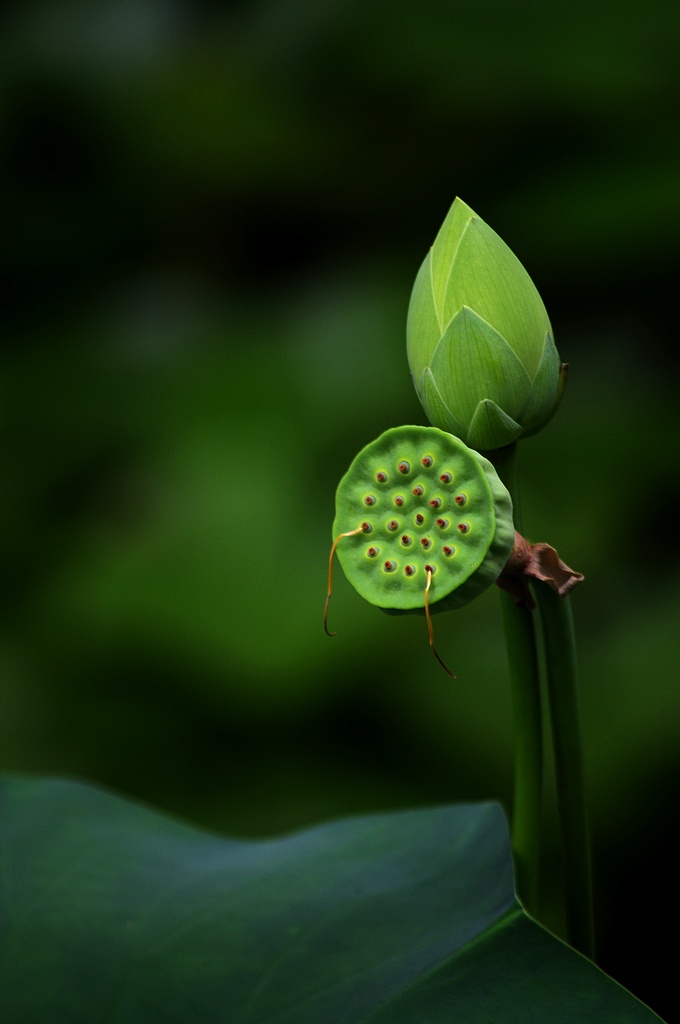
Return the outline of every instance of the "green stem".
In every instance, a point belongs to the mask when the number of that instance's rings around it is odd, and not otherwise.
[[[517,891],[527,911],[534,917],[538,916],[539,897],[538,870],[539,862],[543,764],[539,682],[533,617],[531,611],[517,607],[510,593],[500,592],[506,645],[510,673],[514,726],[514,788],[512,822],[512,843]]]
[[[500,591],[511,686],[514,727],[514,788],[512,822],[512,844],[517,892],[525,907],[534,917],[538,916],[540,836],[542,800],[543,754],[539,666],[537,652],[535,614],[530,610],[518,607],[510,594]],[[493,454],[496,468],[512,497],[515,527],[521,533],[521,516],[516,475],[516,444]]]
[[[567,938],[574,947],[589,957],[594,958],[594,940],[590,846],[586,808],[584,771],[578,693],[575,639],[569,597],[561,597],[545,584],[538,583],[534,590],[541,618],[545,656],[547,689],[552,732],[558,811],[563,852],[565,888]]]

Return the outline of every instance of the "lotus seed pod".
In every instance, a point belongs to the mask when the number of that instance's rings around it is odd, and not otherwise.
[[[545,306],[527,272],[501,238],[461,200],[456,198],[416,278],[409,307],[407,326],[407,355],[416,392],[431,423],[455,435],[477,450],[486,451],[505,446],[542,428],[556,411],[566,380],[566,363],[561,365]]]
[[[497,580],[507,562],[515,542],[511,497],[488,460],[442,429],[415,425],[390,429],[360,451],[337,488],[333,538],[343,537],[337,545],[337,556],[348,580],[365,600],[393,613],[422,612],[426,606],[425,589],[429,579],[429,604],[432,611],[463,606]]]

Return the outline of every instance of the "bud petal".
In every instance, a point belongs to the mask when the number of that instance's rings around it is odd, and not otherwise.
[[[431,363],[434,380],[448,381],[447,398],[461,420],[466,423],[470,422],[478,405],[480,394],[501,406],[510,417],[518,416],[525,404],[531,387],[531,380],[522,364],[504,338],[473,310],[464,305],[451,320],[434,353]]]
[[[524,435],[529,435],[539,430],[552,418],[560,403],[566,383],[568,364],[560,362],[559,356],[551,335],[547,333],[542,357],[525,406],[520,415],[524,428]],[[558,380],[557,392],[554,383],[556,375]]]
[[[466,435],[466,426],[456,419],[441,396],[436,384],[431,370],[427,366],[420,381],[420,387],[416,389],[424,409],[431,423],[436,423],[443,429],[457,437],[462,438]]]
[[[546,332],[550,325],[543,303],[527,272],[512,252],[496,233],[470,210],[470,218],[465,232],[460,241],[450,273],[444,308],[445,319],[449,318],[465,303],[500,331],[517,354],[529,374],[533,377],[537,368]]]
[[[472,210],[460,200],[456,199],[439,231],[431,250],[432,265],[431,272],[432,290],[440,326],[444,327],[451,316],[452,300],[447,298],[451,285],[451,271],[456,259],[461,240],[466,232],[473,214]]]
[[[480,451],[490,451],[509,444],[518,439],[522,432],[522,427],[512,419],[491,400],[483,400],[478,404],[467,432],[469,446]]]
[[[418,271],[412,292],[407,317],[407,345],[413,350],[409,354],[409,359],[427,366],[442,332],[441,322],[435,302],[434,287],[432,273],[432,249]]]

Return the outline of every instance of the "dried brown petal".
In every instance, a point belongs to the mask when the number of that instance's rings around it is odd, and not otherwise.
[[[519,606],[532,609],[535,605],[529,589],[529,584],[533,579],[547,583],[559,596],[566,596],[585,577],[567,566],[560,558],[556,550],[546,543],[531,544],[515,530],[515,543],[510,557],[497,581],[497,585],[511,594]]]

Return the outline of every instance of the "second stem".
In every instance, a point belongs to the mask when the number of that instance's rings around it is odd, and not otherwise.
[[[511,685],[514,730],[514,775],[512,829],[512,846],[518,895],[529,913],[537,918],[539,909],[539,868],[543,775],[543,747],[539,667],[536,639],[535,612],[518,606],[510,593],[501,590],[500,595]],[[495,466],[512,498],[515,530],[522,531],[521,513],[516,474],[516,444],[493,453]]]

